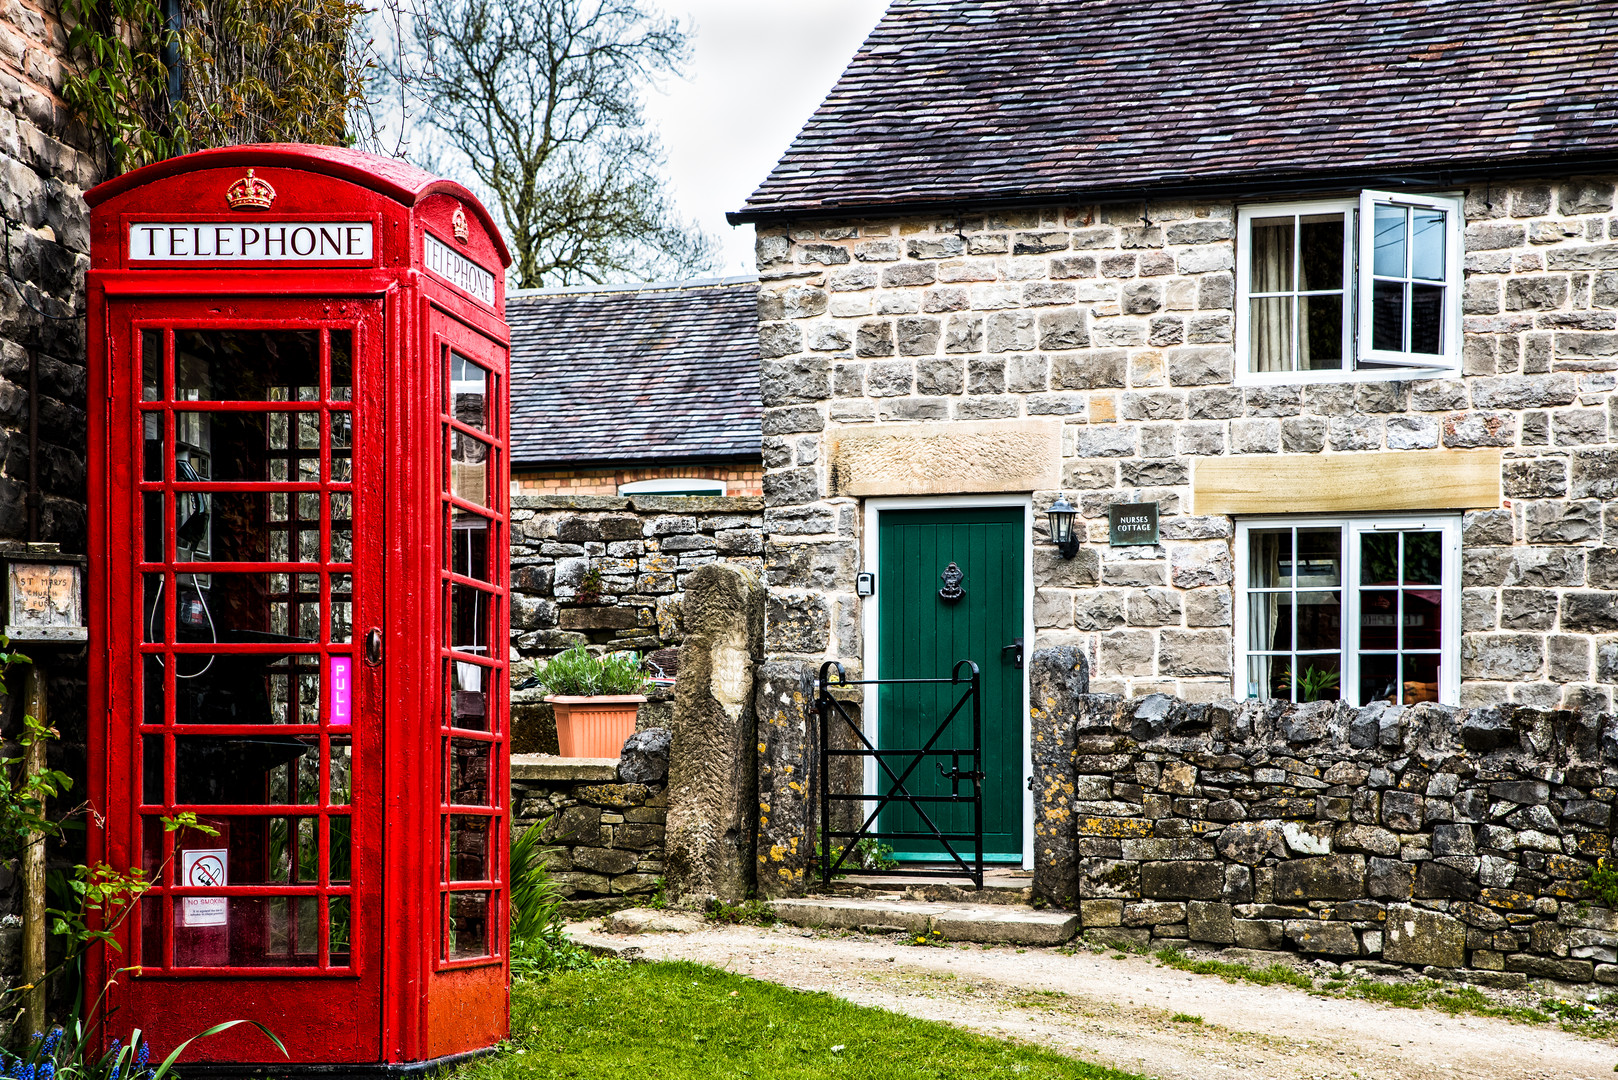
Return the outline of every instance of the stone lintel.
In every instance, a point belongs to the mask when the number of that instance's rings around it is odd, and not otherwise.
[[[1193,464],[1193,514],[1282,514],[1377,511],[1423,511],[1497,508],[1501,503],[1501,452],[1497,449],[1478,450],[1441,450],[1322,454],[1262,454],[1199,459]]]
[[[998,420],[829,426],[825,435],[831,469],[831,494],[849,496],[904,496],[999,492],[1027,492],[1057,488],[1061,484],[1061,421]]]

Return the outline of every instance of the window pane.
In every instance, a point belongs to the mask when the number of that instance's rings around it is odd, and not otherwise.
[[[485,817],[454,815],[449,818],[449,881],[484,881],[492,875],[488,861],[490,850],[490,818]]]
[[[1293,289],[1294,231],[1294,217],[1283,217],[1256,219],[1251,222],[1251,241],[1252,245],[1250,293],[1289,291]]]
[[[335,967],[347,966],[349,962],[351,931],[351,899],[346,896],[335,896],[328,899],[329,925],[329,963]]]
[[[1404,351],[1404,311],[1405,283],[1377,281],[1373,285],[1372,312],[1372,345],[1374,349],[1398,352]]]
[[[1289,658],[1285,656],[1252,656],[1248,662],[1248,696],[1255,698],[1279,698],[1285,700],[1291,700],[1290,686],[1284,675],[1289,665]]]
[[[180,483],[205,481],[238,482],[285,481],[307,483],[320,481],[320,413],[196,412],[176,412],[175,479]]]
[[[1341,529],[1335,527],[1324,529],[1298,529],[1298,552],[1297,580],[1299,588],[1310,587],[1318,588],[1339,586],[1342,580],[1341,565]]]
[[[1307,702],[1339,699],[1341,695],[1340,684],[1340,654],[1321,655],[1298,656],[1292,664],[1282,675],[1293,691],[1292,700],[1299,702]]]
[[[352,399],[352,379],[353,333],[349,330],[338,329],[330,331],[330,366],[331,400],[346,401]]]
[[[450,352],[450,378],[451,414],[457,421],[482,430],[487,430],[487,374],[484,369],[459,354]]]
[[[445,946],[444,953],[447,959],[453,960],[479,957],[491,954],[489,907],[490,893],[485,891],[449,893],[446,897]]]
[[[1441,646],[1442,616],[1441,591],[1434,590],[1404,590],[1402,594],[1403,612],[1403,647],[1407,649],[1438,650]]]
[[[451,491],[456,497],[481,505],[488,505],[487,478],[491,448],[486,443],[453,429],[450,433],[451,449]]]
[[[1290,648],[1291,628],[1290,592],[1249,593],[1249,648],[1255,651],[1279,651]]]
[[[330,749],[329,801],[332,805],[339,806],[350,805],[352,798],[352,747],[348,740],[334,736],[331,740]]]
[[[1300,340],[1300,368],[1306,370],[1333,370],[1342,368],[1343,352],[1343,297],[1338,296],[1303,296],[1299,298]]]
[[[1404,208],[1378,203],[1374,210],[1374,273],[1379,276],[1402,277],[1406,276],[1406,212]]]
[[[319,345],[317,331],[263,330],[180,330],[175,330],[175,394],[177,400],[240,401],[312,401],[319,398]]]
[[[1296,593],[1298,650],[1339,649],[1341,641],[1341,598],[1338,592],[1313,591]]]
[[[1414,654],[1403,657],[1402,703],[1407,705],[1425,701],[1437,701],[1439,696],[1439,679],[1438,675],[1439,659],[1438,654]]]
[[[1249,344],[1249,367],[1252,372],[1292,371],[1292,320],[1294,301],[1292,297],[1250,299]]]
[[[178,736],[175,740],[175,796],[178,804],[249,805],[314,805],[318,800],[320,754],[318,745],[291,735],[265,736]]]
[[[1435,281],[1445,281],[1445,211],[1429,209],[1414,209],[1411,213],[1411,274],[1413,278]]]
[[[1250,558],[1249,586],[1256,588],[1286,587],[1291,584],[1292,566],[1291,529],[1274,530],[1252,530],[1249,534]]]
[[[161,380],[163,365],[163,331],[155,329],[141,330],[142,382],[142,399],[148,401],[160,400],[162,394]]]
[[[1398,593],[1393,590],[1360,590],[1360,645],[1361,649],[1392,650],[1398,647],[1399,612],[1398,605]]]
[[[187,653],[172,658],[176,666],[174,718],[177,724],[240,724],[267,725],[314,724],[318,722],[320,679],[316,655]],[[150,657],[145,691],[148,722],[161,722],[164,689],[162,660]]]
[[[1364,705],[1380,702],[1395,704],[1399,696],[1397,692],[1397,656],[1392,654],[1376,655],[1362,655],[1360,657],[1360,704]]]
[[[451,683],[451,725],[458,728],[481,731],[488,730],[489,719],[487,707],[489,684],[494,675],[493,671],[471,663],[452,661],[448,663]]]
[[[1360,538],[1360,585],[1394,585],[1400,582],[1399,559],[1400,532],[1364,532]]]
[[[448,739],[447,801],[453,805],[476,806],[489,806],[490,754],[491,744],[467,739]]]
[[[330,882],[334,884],[348,883],[351,875],[351,822],[347,816],[334,816],[329,819],[329,830],[328,873]]]
[[[167,457],[165,450],[165,414],[160,412],[147,412],[142,414],[143,432],[143,464],[142,479],[146,481],[160,481],[164,480],[164,468]]]
[[[1312,291],[1325,290],[1341,290],[1345,287],[1343,262],[1345,226],[1343,214],[1306,215],[1300,219],[1301,275],[1300,290]]]
[[[1441,580],[1442,557],[1441,550],[1441,533],[1434,531],[1408,532],[1400,534],[1404,544],[1402,582],[1409,584],[1439,584]]]
[[[453,573],[483,581],[490,581],[490,564],[488,554],[489,520],[451,507],[451,543],[452,547],[451,568]]]
[[[1411,287],[1411,337],[1409,351],[1413,353],[1440,354],[1443,350],[1443,311],[1445,287],[1413,283]]]
[[[492,596],[472,587],[458,584],[451,586],[451,636],[450,647],[455,650],[486,656],[489,651],[489,628]]]

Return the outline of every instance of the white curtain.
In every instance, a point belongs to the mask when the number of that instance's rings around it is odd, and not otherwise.
[[[1251,370],[1260,372],[1291,371],[1293,297],[1284,296],[1255,299],[1250,302],[1249,346]],[[1252,244],[1249,290],[1252,294],[1289,291],[1293,288],[1292,275],[1294,221],[1288,218],[1253,221],[1251,231]]]

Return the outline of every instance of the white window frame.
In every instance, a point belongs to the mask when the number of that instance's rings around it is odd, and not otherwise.
[[[672,492],[685,493],[701,489],[701,494],[707,496],[725,496],[727,489],[724,481],[706,478],[684,477],[672,477],[637,481],[620,485],[617,490],[619,496],[640,495],[652,495]]]
[[[1394,381],[1418,378],[1459,378],[1463,335],[1462,322],[1464,195],[1414,195],[1366,190],[1353,197],[1239,205],[1237,211],[1234,364],[1236,385],[1281,385],[1311,383]],[[1345,213],[1344,302],[1348,309],[1343,368],[1337,369],[1258,372],[1250,370],[1251,272],[1252,245],[1250,227],[1253,219],[1326,213]],[[1443,332],[1445,351],[1436,361],[1431,354],[1395,353],[1370,349],[1372,262],[1359,254],[1370,250],[1375,203],[1446,210],[1446,296]]]
[[[1250,532],[1258,529],[1339,527],[1342,535],[1342,630],[1339,642],[1341,660],[1339,694],[1358,707],[1359,652],[1350,634],[1360,626],[1359,570],[1360,535],[1382,531],[1432,531],[1441,533],[1441,620],[1438,703],[1458,705],[1460,690],[1460,600],[1461,516],[1445,514],[1412,515],[1294,516],[1237,518],[1235,542],[1235,586],[1233,628],[1233,696],[1239,700],[1249,699],[1250,619],[1249,589],[1250,573]]]
[[[1461,197],[1398,194],[1366,190],[1360,194],[1359,219],[1358,305],[1358,357],[1361,364],[1397,365],[1402,374],[1410,368],[1458,370],[1460,365],[1463,264],[1461,220],[1465,215]],[[1374,349],[1371,344],[1373,311],[1371,301],[1374,272],[1374,207],[1378,204],[1387,204],[1407,209],[1432,209],[1445,212],[1445,299],[1442,329],[1443,350],[1435,363],[1430,354]],[[1406,238],[1408,264],[1410,237],[1408,232]]]

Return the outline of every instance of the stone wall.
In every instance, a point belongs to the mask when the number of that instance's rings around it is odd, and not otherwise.
[[[1503,502],[1464,516],[1462,703],[1610,708],[1618,667],[1618,227],[1614,177],[1480,187],[1467,193],[1464,378],[1275,386],[1234,385],[1235,204],[1217,200],[1036,209],[966,217],[828,222],[762,228],[758,237],[770,653],[775,659],[855,661],[862,654],[856,581],[861,523],[856,499],[835,496],[826,445],[851,425],[1052,419],[1062,422],[1060,485],[1082,509],[1090,546],[1067,562],[1042,542],[1033,554],[1037,643],[1081,646],[1091,661],[1097,689],[1136,695],[1159,691],[1205,700],[1231,692],[1232,519],[1188,513],[1192,464],[1203,457],[1496,447],[1503,451]],[[1105,548],[1107,504],[1146,500],[1161,505],[1162,544],[1131,548]],[[1040,540],[1055,490],[1033,491]]]
[[[1618,912],[1603,904],[1583,882],[1598,859],[1613,857],[1613,809],[1618,790],[1618,717],[1506,705],[1472,710],[1427,703],[1403,708],[1224,700],[1198,704],[1162,695],[1133,698],[1073,693],[1080,654],[1059,647],[1032,658],[1037,814],[1035,894],[1079,911],[1086,939],[1154,947],[1186,941],[1323,955],[1336,960],[1359,957],[1433,968],[1488,985],[1521,986],[1530,976],[1618,985]]]
[[[547,657],[577,642],[646,652],[681,644],[680,603],[687,575],[696,568],[719,559],[762,572],[762,500],[748,497],[657,497],[532,496],[512,498],[512,657]]]
[[[570,913],[577,916],[625,907],[648,899],[658,890],[664,867],[664,840],[667,802],[665,777],[638,782],[622,778],[618,760],[564,759],[539,755],[513,756],[511,804],[516,833],[536,822],[551,819],[542,836],[556,851],[547,864],[567,900]]]

